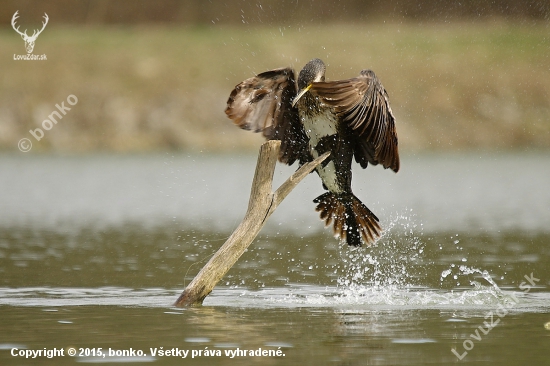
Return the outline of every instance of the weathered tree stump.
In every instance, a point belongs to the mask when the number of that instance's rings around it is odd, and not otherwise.
[[[280,147],[280,141],[272,140],[264,143],[260,149],[248,207],[245,217],[241,223],[223,245],[213,256],[186,288],[176,302],[174,306],[181,307],[201,305],[206,296],[210,294],[216,285],[236,262],[252,242],[264,225],[269,216],[273,213],[278,206],[295,187],[304,178],[331,154],[328,152],[311,162],[303,165],[282,184],[276,191],[272,193],[272,181]]]

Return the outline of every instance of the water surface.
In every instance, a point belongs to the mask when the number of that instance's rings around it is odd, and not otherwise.
[[[341,246],[319,220],[312,199],[323,192],[318,179],[313,173],[283,202],[256,240],[200,308],[176,309],[171,306],[181,291],[239,223],[246,209],[255,162],[254,156],[175,155],[165,154],[153,156],[0,156],[0,342],[0,364],[63,364],[108,362],[174,364],[276,364],[395,365],[463,363],[468,364],[549,364],[550,334],[550,299],[548,270],[550,263],[550,156],[544,154],[412,156],[403,160],[403,170],[397,175],[377,167],[354,171],[354,191],[377,214],[386,230],[377,247],[354,249]],[[10,355],[11,350],[55,348],[143,350],[144,356],[110,357],[87,355],[26,361]],[[152,350],[161,348],[201,352],[193,360],[154,355]],[[238,350],[280,350],[285,356],[224,356]],[[275,185],[280,184],[294,169],[278,166]]]

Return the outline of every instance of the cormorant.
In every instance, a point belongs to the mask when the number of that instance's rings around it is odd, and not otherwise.
[[[314,199],[316,209],[327,226],[334,221],[334,235],[353,246],[361,246],[362,241],[369,246],[380,236],[381,229],[378,218],[352,193],[351,185],[352,175],[351,168],[353,158],[363,168],[379,164],[396,172],[399,168],[398,142],[393,114],[389,104],[388,94],[372,70],[362,70],[357,77],[339,81],[325,81],[325,65],[321,59],[313,59],[300,72],[296,83],[293,68],[281,68],[261,73],[238,84],[230,94],[225,112],[234,123],[244,129],[262,133],[269,140],[282,140],[278,161],[290,165],[297,161],[302,165],[330,150],[331,154],[316,170],[327,192]]]

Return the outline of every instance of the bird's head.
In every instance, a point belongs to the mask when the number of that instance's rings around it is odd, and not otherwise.
[[[297,96],[293,99],[292,105],[295,106],[298,101],[311,87],[313,82],[320,82],[325,80],[325,75],[326,67],[323,61],[317,58],[308,62],[303,68],[300,72],[298,78],[298,86],[299,92]]]

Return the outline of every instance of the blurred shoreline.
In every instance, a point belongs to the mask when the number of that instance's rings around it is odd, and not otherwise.
[[[409,151],[518,150],[544,150],[550,148],[550,51],[549,22],[535,21],[472,21],[446,23],[331,23],[324,25],[250,26],[149,26],[83,27],[50,25],[37,41],[34,53],[48,55],[45,61],[13,60],[13,54],[25,54],[23,40],[11,29],[0,30],[0,65],[4,74],[0,92],[0,152],[17,152],[19,139],[28,138],[33,143],[32,152],[84,153],[91,152],[137,152],[183,150],[212,152],[255,151],[262,140],[261,136],[238,129],[224,115],[225,104],[231,90],[237,83],[260,72],[278,67],[291,66],[298,70],[311,58],[320,57],[327,63],[327,80],[335,80],[355,77],[361,69],[373,69],[389,92],[392,108],[396,117],[400,147]],[[42,125],[64,100],[69,109],[48,131]],[[29,131],[43,129],[44,136],[38,142]],[[69,107],[66,99],[73,94],[79,101]]]

